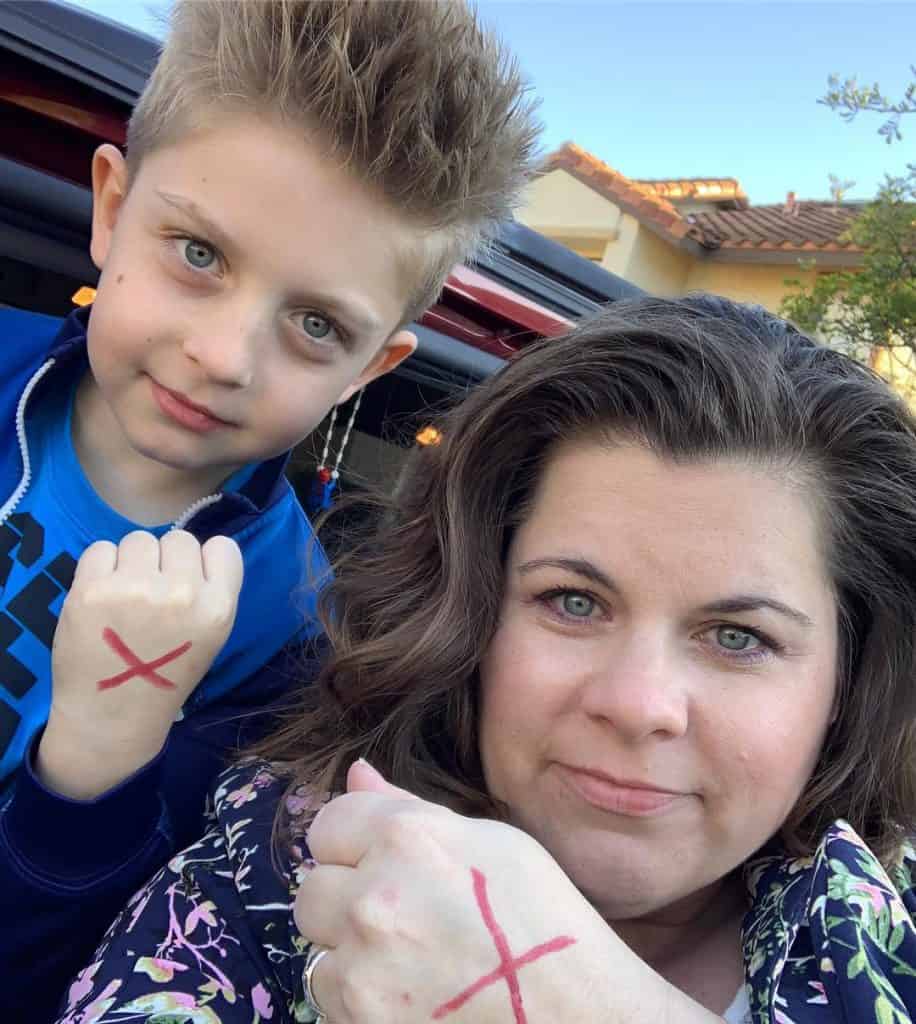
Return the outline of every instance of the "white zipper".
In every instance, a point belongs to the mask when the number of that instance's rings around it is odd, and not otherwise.
[[[20,482],[7,501],[0,509],[0,526],[4,523],[15,511],[31,484],[32,470],[25,424],[26,409],[32,393],[40,381],[55,364],[56,360],[51,357],[34,373],[24,388],[17,406],[16,419],[16,430],[23,467]],[[170,529],[183,529],[203,509],[219,502],[223,497],[222,493],[215,493],[195,501],[175,521]]]
[[[175,520],[170,529],[173,530],[182,530],[200,512],[204,509],[219,502],[224,495],[220,492],[209,495],[196,501],[180,516]]]
[[[18,485],[10,497],[0,510],[0,526],[11,516],[22,499],[31,483],[32,471],[25,426],[25,419],[26,407],[33,390],[44,376],[55,364],[55,359],[51,358],[46,361],[32,376],[24,389],[17,406],[16,421],[16,430],[23,467],[22,475]]]

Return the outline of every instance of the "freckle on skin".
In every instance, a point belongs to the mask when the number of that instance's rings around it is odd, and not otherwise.
[[[401,1001],[403,1005],[408,1006],[412,1005],[412,998],[409,992],[403,992],[401,995]]]
[[[149,335],[146,339],[146,343],[149,344],[152,342],[152,337],[150,336]]]
[[[124,275],[120,273],[117,277],[116,282],[119,284],[123,282],[124,280]]]

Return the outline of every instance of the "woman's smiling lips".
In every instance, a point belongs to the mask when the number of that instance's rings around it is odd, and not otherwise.
[[[617,779],[598,771],[561,764],[557,764],[560,776],[565,785],[587,803],[603,811],[631,817],[648,817],[663,814],[690,795],[686,793],[657,788],[651,784],[631,780]]]
[[[150,378],[153,395],[160,410],[170,419],[187,429],[200,433],[207,433],[216,429],[233,426],[228,422],[221,419],[205,407],[193,403],[182,394],[163,387],[155,379]]]

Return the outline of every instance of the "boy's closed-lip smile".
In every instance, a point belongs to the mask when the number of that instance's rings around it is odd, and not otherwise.
[[[166,388],[150,376],[152,394],[159,408],[169,419],[190,430],[201,433],[206,433],[221,428],[234,426],[234,424],[222,419],[205,407],[193,402],[181,393]]]

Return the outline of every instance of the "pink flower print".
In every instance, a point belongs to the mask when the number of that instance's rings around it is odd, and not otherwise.
[[[89,966],[79,973],[76,979],[71,986],[68,995],[68,1010],[73,1008],[78,1002],[91,992],[93,986],[92,980],[101,966],[101,960]]]
[[[188,966],[165,958],[153,957],[139,957],[134,967],[134,973],[146,973],[151,980],[162,983],[172,982],[175,971],[180,972],[188,970]]]
[[[297,817],[307,810],[310,804],[310,800],[307,796],[301,795],[297,792],[292,794],[286,798],[286,808],[291,817]]]
[[[216,909],[216,905],[211,901],[208,900],[200,904],[190,911],[185,920],[184,926],[182,934],[187,937],[192,934],[200,921],[211,927],[216,927],[217,922],[215,917],[212,912]]]
[[[137,893],[128,905],[128,908],[133,907],[130,920],[126,929],[127,934],[131,932],[137,923],[144,911],[151,897],[151,890],[148,886],[147,888]]]
[[[867,882],[862,879],[857,879],[852,886],[854,891],[861,892],[868,896],[871,902],[872,908],[875,914],[879,914],[885,905],[886,899],[886,895],[883,889],[872,883]]]
[[[256,774],[252,780],[252,784],[257,788],[263,788],[269,786],[275,781],[275,777],[272,772],[265,768],[261,768]]]
[[[246,803],[255,800],[257,796],[253,782],[249,782],[237,789],[227,795],[227,801],[231,804],[234,809],[238,810]]]
[[[78,1024],[95,1024],[103,1018],[106,1012],[115,1002],[114,995],[121,986],[121,980],[112,980],[99,995],[86,1009]]]
[[[806,999],[807,1004],[826,1005],[828,1001],[823,983],[818,981],[809,981],[808,984],[815,990],[817,994]]]
[[[261,983],[258,983],[251,991],[252,1004],[259,1017],[264,1020],[270,1020],[273,1016],[273,1010],[271,1003],[270,995]]]

